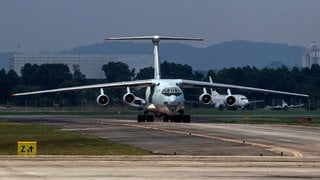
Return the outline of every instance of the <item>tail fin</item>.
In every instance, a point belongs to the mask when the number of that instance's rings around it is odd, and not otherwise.
[[[125,37],[109,38],[105,38],[105,40],[152,40],[152,41],[154,48],[154,79],[160,79],[160,72],[159,55],[159,44],[160,40],[186,40],[199,41],[203,41],[203,39],[201,38],[195,38],[181,37],[177,37],[161,36],[155,35],[157,36],[143,36]]]

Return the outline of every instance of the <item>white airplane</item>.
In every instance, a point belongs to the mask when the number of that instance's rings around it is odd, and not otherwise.
[[[284,110],[296,108],[300,108],[305,105],[302,103],[303,104],[294,105],[290,104],[292,105],[288,105],[284,100],[282,100],[282,104],[281,105],[273,106],[269,106],[269,108],[276,110]]]
[[[158,49],[160,40],[182,40],[201,41],[204,39],[198,38],[175,37],[159,36],[140,36],[136,37],[107,38],[104,40],[151,40],[154,48],[154,79],[128,81],[108,83],[70,87],[47,90],[29,92],[13,94],[12,96],[18,96],[58,92],[64,91],[79,90],[96,88],[100,88],[100,94],[97,98],[97,103],[105,107],[109,102],[109,97],[104,92],[104,88],[126,88],[126,92],[123,96],[123,101],[130,106],[137,107],[144,110],[144,114],[137,117],[138,122],[154,121],[154,117],[163,117],[163,121],[184,122],[190,122],[190,115],[185,115],[185,105],[184,107],[185,100],[183,92],[181,88],[203,88],[203,93],[199,95],[199,101],[205,104],[210,104],[212,100],[211,94],[207,93],[206,88],[231,88],[268,93],[273,93],[296,96],[308,97],[308,95],[295,93],[271,90],[249,87],[225,84],[214,83],[181,79],[161,79],[160,73],[159,54]],[[129,90],[133,87],[145,88],[145,98],[138,97]],[[153,112],[153,115],[148,114]]]
[[[300,108],[304,106],[303,102],[302,104],[298,104],[294,105],[292,104],[288,106],[289,109],[298,108]]]
[[[250,107],[250,104],[258,102],[263,102],[263,100],[251,101],[249,101],[247,97],[243,95],[239,94],[232,94],[230,89],[227,89],[227,95],[223,94],[219,94],[215,89],[214,91],[211,87],[211,95],[212,99],[211,103],[215,108],[219,109],[223,109],[225,107],[229,107],[227,108],[236,110],[241,109],[245,109]],[[212,79],[209,75],[209,79],[210,83],[213,83]]]

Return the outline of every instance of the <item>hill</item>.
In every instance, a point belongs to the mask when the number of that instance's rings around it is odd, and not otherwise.
[[[300,66],[301,57],[303,53],[304,48],[299,46],[289,46],[286,44],[271,43],[257,42],[251,42],[247,41],[237,40],[218,44],[207,48],[203,50],[204,52],[200,54],[199,58],[204,59],[207,57],[207,61],[210,61],[210,57],[212,61],[221,65],[219,69],[223,67],[240,66],[244,66],[248,65],[253,66],[260,68],[264,67],[275,62],[280,62],[287,66]]]
[[[225,42],[203,48],[194,47],[189,45],[177,43],[160,43],[160,57],[162,60],[166,60],[177,63],[187,64],[193,67],[193,69],[200,70],[219,69],[238,66],[254,66],[258,68],[262,68],[270,65],[271,64],[282,64],[288,66],[300,66],[300,61],[303,54],[304,48],[300,46],[290,46],[286,44],[244,41],[242,40],[237,40],[233,41]],[[148,43],[118,42],[104,42],[91,45],[76,47],[72,50],[59,52],[59,54],[110,54],[114,55],[119,54],[153,54],[152,44]]]
[[[276,67],[281,65],[292,66],[300,66],[301,57],[303,54],[304,48],[300,46],[290,46],[286,44],[244,41],[242,40],[235,40],[221,43],[203,48],[194,47],[189,45],[177,43],[170,43],[162,42],[160,45],[160,57],[161,61],[167,60],[168,61],[183,64],[187,64],[193,67],[194,70],[200,70],[219,69],[231,67],[254,66],[258,68],[269,67]],[[89,45],[76,47],[70,50],[59,51],[57,54],[99,54],[122,55],[139,55],[144,54],[153,55],[153,48],[150,42],[141,43],[129,42],[105,42]],[[0,68],[4,68],[8,71],[9,63],[9,57],[14,53],[0,53]]]

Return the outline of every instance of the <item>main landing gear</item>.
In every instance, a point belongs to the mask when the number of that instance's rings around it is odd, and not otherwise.
[[[180,122],[186,123],[190,123],[190,115],[176,115],[172,116],[164,115],[163,118],[163,122],[171,122],[182,123]],[[155,118],[154,115],[149,115],[145,114],[147,115],[138,115],[137,118],[137,122],[154,122]]]
[[[181,122],[186,123],[190,123],[190,115],[176,115],[172,116],[164,115],[163,117],[163,121],[166,122],[179,122],[177,123]]]
[[[154,118],[155,120],[154,115],[138,115],[137,117],[137,121],[140,122],[154,122]]]

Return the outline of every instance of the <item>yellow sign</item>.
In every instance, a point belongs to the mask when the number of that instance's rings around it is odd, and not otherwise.
[[[37,142],[35,141],[18,141],[17,144],[18,148],[17,146],[17,154],[20,155],[32,156],[37,155]]]

